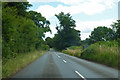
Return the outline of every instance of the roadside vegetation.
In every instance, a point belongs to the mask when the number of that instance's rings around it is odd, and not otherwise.
[[[47,32],[51,32],[50,27],[50,22],[40,13],[33,11],[28,11],[29,7],[33,6],[27,2],[2,2],[2,67],[3,65],[2,71],[2,75],[5,79],[6,78],[15,73],[19,70],[39,57],[44,54],[46,50],[49,50],[49,48],[53,48],[64,53],[81,58],[93,61],[107,65],[116,68],[119,62],[118,60],[120,44],[120,20],[118,20],[111,25],[111,29],[106,26],[99,26],[95,28],[94,29],[91,33],[91,35],[85,40],[81,40],[80,34],[81,30],[76,30],[76,22],[72,17],[70,13],[68,13],[60,12],[59,14],[55,14],[55,17],[59,20],[59,24],[56,25],[56,28],[57,32],[54,36],[53,38],[47,37],[44,41],[46,31]]]
[[[27,2],[2,2],[2,76],[3,78],[7,78],[18,71],[19,70],[24,67],[28,64],[30,63],[42,55],[47,51],[45,50],[49,50],[49,47],[46,42],[46,41],[42,39],[45,37],[45,33],[47,32],[51,32],[50,27],[49,28],[50,23],[46,18],[41,15],[42,14],[34,11],[28,11],[29,7],[33,6]]]
[[[43,55],[46,51],[39,51],[35,50],[37,51],[25,53],[23,54],[19,54],[14,58],[8,59],[10,60],[6,59],[3,59],[2,68],[2,78],[7,78],[11,76],[17,72],[21,69],[23,68],[38,58]]]
[[[99,42],[92,44],[83,51],[82,54],[81,58],[85,59],[90,60],[101,63],[102,64],[103,64],[113,67],[117,69],[118,67],[118,52],[119,54],[118,47],[118,42],[116,41],[110,41],[106,42],[100,41],[102,42]]]
[[[95,28],[94,29],[89,36],[89,38],[84,39],[86,40],[81,40],[81,38],[79,38],[80,34],[80,31],[76,30],[75,29],[76,25],[74,20],[72,18],[69,13],[67,14],[65,14],[62,12],[57,15],[54,15],[58,18],[60,26],[56,26],[57,32],[53,38],[47,38],[46,41],[49,46],[52,47],[57,50],[69,55],[74,56],[88,60],[100,63],[117,69],[119,65],[118,66],[119,61],[118,59],[119,55],[120,39],[120,29],[119,24],[120,26],[120,20],[118,20],[114,22],[111,25],[111,27],[103,26],[99,26]]]
[[[75,26],[75,22],[72,18],[69,13],[67,14],[65,14],[62,12],[57,15],[54,15],[58,18],[60,26],[56,26],[57,31],[58,31],[53,38],[47,38],[46,41],[49,46],[55,48],[57,50],[69,55],[74,56],[88,60],[100,63],[117,69],[119,65],[118,66],[119,61],[118,61],[120,42],[120,20],[118,20],[112,24],[111,23],[111,27],[103,26],[99,26],[95,28],[94,29],[89,36],[89,38],[84,39],[86,40],[82,40],[78,37],[80,36],[80,31],[75,30],[76,24]]]
[[[88,60],[96,62],[107,65],[108,66],[118,69],[118,52],[119,54],[118,47],[118,42],[116,41],[109,41],[107,42],[102,41],[92,44],[83,50],[82,51],[82,46],[75,46],[77,47],[73,46],[75,48],[70,48],[72,47],[67,48],[67,50],[63,50],[62,52],[67,54],[70,55],[74,56]]]
[[[82,46],[72,46],[70,47],[69,47],[65,50],[61,51],[64,53],[72,56],[81,57],[81,54],[83,50],[82,51]]]

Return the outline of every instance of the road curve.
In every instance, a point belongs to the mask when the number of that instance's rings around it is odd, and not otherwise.
[[[42,56],[38,59],[14,75],[12,78],[63,78],[61,79],[70,78],[75,78],[81,80],[86,80],[90,79],[92,80],[94,77],[94,79],[98,79],[102,80],[100,79],[111,80],[109,79],[113,80],[113,78],[118,78],[118,70],[112,68],[99,64],[98,64],[88,61],[81,59],[71,56],[64,54],[60,52],[58,52],[54,50],[50,50],[50,51],[46,53],[46,54]]]

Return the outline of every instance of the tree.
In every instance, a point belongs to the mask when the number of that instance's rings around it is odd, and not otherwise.
[[[65,14],[62,12],[57,15],[54,15],[58,18],[59,22],[59,24],[61,25],[57,26],[56,27],[58,35],[57,33],[53,39],[54,41],[54,47],[57,49],[61,50],[66,48],[70,46],[77,45],[79,44],[80,38],[80,31],[78,30],[73,29],[76,27],[75,20],[73,20],[71,15],[69,13]]]
[[[113,40],[114,38],[114,31],[110,28],[108,28],[104,26],[100,26],[96,28],[93,29],[95,30],[91,32],[90,38],[91,42],[92,42],[95,43],[93,42],[104,41]]]
[[[2,7],[5,8],[10,7],[12,9],[16,9],[17,15],[20,15],[25,17],[27,12],[25,11],[29,8],[27,7],[31,7],[32,5],[28,3],[30,2],[4,2],[3,4],[2,2]]]
[[[48,36],[45,40],[47,44],[47,46],[48,44],[51,49],[53,46],[53,39],[49,37]]]
[[[36,14],[35,15],[30,14],[30,12],[26,11],[27,9],[30,5],[28,2],[24,2],[16,3],[12,2],[14,3],[10,2],[10,3],[5,2],[4,4],[3,2],[2,9],[2,54],[3,52],[2,56],[3,58],[7,58],[16,57],[17,54],[20,54],[36,50],[45,49],[43,50],[50,48],[46,44],[42,37],[44,37],[44,33],[48,31],[49,31],[49,27],[50,23],[46,18],[42,17],[43,16],[39,13],[33,11],[31,12]],[[44,22],[44,24],[41,24],[39,27],[38,25],[40,24],[39,21]],[[35,20],[39,22],[38,23],[36,22],[35,21]],[[31,16],[33,17],[30,17]]]
[[[120,20],[118,20],[111,25],[116,34],[116,38],[120,38]]]
[[[41,30],[42,35],[40,35],[41,38],[46,36],[45,35],[45,34],[43,33],[48,32],[50,31],[51,33],[50,26],[49,28],[50,23],[47,19],[46,21],[46,18],[41,15],[42,14],[34,11],[29,11],[27,17],[28,18],[33,20],[37,27],[38,26],[42,31]]]

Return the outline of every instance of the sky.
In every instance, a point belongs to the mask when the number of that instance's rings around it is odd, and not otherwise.
[[[57,30],[55,29],[56,25],[59,25],[59,21],[58,20],[55,16],[55,14],[59,14],[60,12],[64,12],[66,15],[66,13],[70,13],[72,17],[76,22],[76,28],[74,28],[81,31],[81,36],[80,36],[82,40],[86,40],[84,39],[89,38],[89,36],[94,29],[95,28],[99,26],[102,26],[111,27],[110,25],[118,19],[118,0],[34,0],[34,3],[33,0],[28,0],[33,6],[30,8],[28,9],[31,10],[36,11],[41,13],[43,17],[44,16],[47,20],[49,20],[51,24],[50,25],[50,29],[52,30],[52,34],[49,32],[46,33],[46,37],[51,37],[51,38],[55,36],[53,35],[57,33]]]

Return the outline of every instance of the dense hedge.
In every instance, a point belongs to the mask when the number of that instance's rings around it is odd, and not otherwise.
[[[50,31],[49,28],[49,21],[45,18],[39,13],[32,11],[27,12],[27,8],[31,6],[28,2],[9,2],[11,3],[6,2],[4,3],[3,1],[2,6],[2,57],[5,58],[9,58],[14,57],[18,54],[20,53],[24,53],[33,51],[37,49],[38,50],[40,49],[45,50],[49,49],[49,45],[48,47],[42,37],[46,36],[45,35],[44,33]],[[39,23],[40,21],[44,23],[44,24]]]

